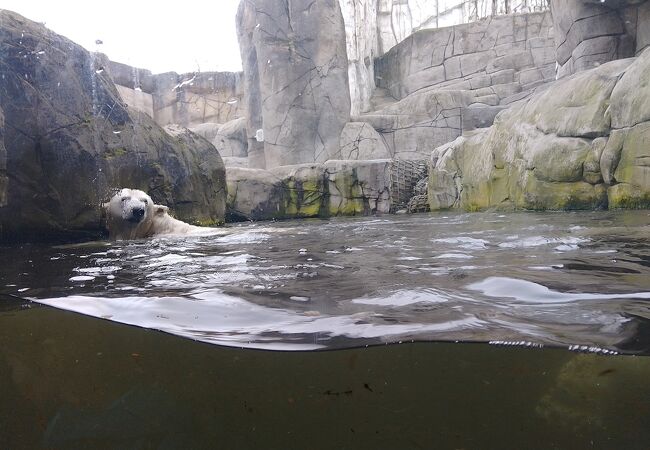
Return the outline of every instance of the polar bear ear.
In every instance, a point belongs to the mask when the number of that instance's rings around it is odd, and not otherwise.
[[[167,213],[169,209],[167,206],[159,205],[155,205],[153,206],[154,210],[154,213],[157,215],[163,215]]]

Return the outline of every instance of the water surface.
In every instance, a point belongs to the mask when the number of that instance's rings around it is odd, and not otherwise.
[[[646,210],[621,212],[533,213],[459,213],[297,221],[232,226],[216,236],[158,238],[138,241],[51,247],[27,246],[3,248],[0,257],[0,292],[30,298],[48,305],[122,323],[160,330],[197,340],[230,346],[283,350],[318,350],[407,341],[479,341],[502,345],[561,346],[586,352],[650,354],[650,216]]]

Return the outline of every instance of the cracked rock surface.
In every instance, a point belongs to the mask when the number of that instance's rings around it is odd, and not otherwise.
[[[306,164],[280,167],[268,170],[228,167],[228,206],[230,218],[234,220],[260,220],[294,218],[343,216],[388,213],[390,209],[390,191],[391,187],[390,174],[391,160],[355,161],[332,160],[322,164]]]
[[[0,104],[4,113],[4,127],[0,126],[0,172],[0,240],[69,239],[100,235],[100,205],[110,194],[111,188],[124,187],[138,188],[148,192],[156,202],[168,205],[181,220],[211,224],[223,220],[225,205],[225,173],[221,158],[209,142],[183,129],[163,130],[147,116],[125,107],[105,67],[107,60],[101,55],[92,55],[75,43],[17,14],[4,10],[0,14]]]
[[[348,65],[344,22],[337,0],[249,0],[241,2],[237,16],[237,27],[243,64],[249,160],[250,167],[265,168],[327,161],[338,151],[340,134],[350,115],[350,97],[348,83]],[[264,141],[260,142],[258,130],[263,130]]]
[[[467,210],[480,210],[490,208],[552,210],[612,208],[650,208],[650,117],[648,113],[649,95],[650,51],[646,50],[639,57],[613,61],[560,80],[543,92],[533,95],[529,100],[501,113],[492,127],[472,132],[436,149],[431,155],[428,192],[431,209],[461,208]]]
[[[490,126],[499,112],[541,90],[555,80],[555,50],[550,12],[490,17],[477,22],[442,28],[420,30],[403,40],[374,62],[378,88],[374,95],[381,98],[379,107],[354,119],[369,123],[380,133],[390,151],[396,158],[414,160],[427,159],[434,148],[454,140],[464,132]]]
[[[586,69],[590,69],[609,61],[630,57],[637,55],[650,44],[650,2],[643,0],[616,0],[604,2],[597,0],[552,0],[551,5],[553,16],[555,38],[557,50],[558,74],[560,78]]]

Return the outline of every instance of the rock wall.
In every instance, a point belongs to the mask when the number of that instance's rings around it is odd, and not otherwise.
[[[587,69],[595,67],[606,62],[629,57],[638,54],[650,44],[650,2],[643,0],[620,0],[616,1],[584,0],[552,0],[552,8],[557,50],[558,76],[563,77]]]
[[[1,10],[0,18],[0,65],[3,69],[0,78],[0,101],[4,114],[4,150],[0,155],[0,161],[6,152],[6,195],[0,211],[0,241],[92,237],[100,235],[100,204],[108,198],[113,188],[130,187],[147,191],[156,202],[170,206],[180,219],[201,223],[215,223],[223,220],[225,211],[225,170],[220,157],[212,145],[198,136],[180,130],[163,130],[147,116],[125,106],[105,68],[109,62],[103,56],[91,54],[78,45],[38,24],[9,11]]]
[[[249,163],[251,167],[273,167],[326,161],[338,151],[340,134],[350,115],[350,102],[344,21],[337,0],[310,1],[306,0],[251,0],[241,2],[237,16],[237,27],[244,72],[244,86],[247,108],[247,123]]]
[[[432,209],[460,208],[470,210],[491,208],[546,209],[650,208],[650,162],[647,149],[650,141],[650,91],[647,87],[650,70],[650,50],[645,50],[639,57],[609,62],[558,81],[544,92],[536,94],[527,101],[501,113],[491,128],[470,133],[434,151],[431,158],[429,185],[429,201]]]
[[[174,72],[152,75],[150,71],[111,61],[107,66],[122,98],[128,105],[145,113],[155,120],[159,125],[176,124],[189,127],[205,123],[224,123],[243,116],[243,86],[241,73],[221,72],[208,72],[184,74],[180,75]]]
[[[375,60],[375,73],[378,88],[373,99],[380,95],[385,96],[378,109],[361,115],[353,120],[371,124],[380,134],[392,157],[400,159],[427,159],[433,149],[458,137],[465,131],[490,126],[498,112],[530,95],[534,91],[555,80],[555,51],[550,12],[489,17],[481,21],[447,28],[421,30],[408,37],[383,56]]]
[[[417,31],[376,61],[377,86],[388,89],[394,98],[401,99],[412,93],[425,89],[435,88],[475,90],[498,85],[506,85],[492,93],[478,96],[497,95],[502,100],[522,89],[526,90],[531,84],[554,78],[555,52],[552,30],[552,18],[549,12],[541,13],[508,15],[487,18],[477,22],[446,28]]]
[[[363,1],[376,1],[378,13],[378,43],[380,54],[384,54],[394,46],[416,31],[424,29],[449,27],[475,21],[492,16],[514,13],[528,13],[548,10],[547,0],[528,0],[515,2],[500,0],[386,0],[359,0]]]
[[[348,61],[348,74],[351,102],[351,115],[355,116],[371,109],[371,98],[375,89],[374,66],[374,58],[379,56],[378,45],[377,0],[339,0],[345,24],[346,46]]]
[[[351,99],[352,103],[351,114],[355,116],[377,108],[372,103],[372,97],[375,87],[373,63],[374,59],[383,55],[396,45],[418,30],[448,27],[471,22],[482,18],[506,13],[506,1],[481,0],[477,2],[462,0],[442,0],[438,1],[420,0],[339,0],[345,22]],[[546,0],[528,0],[517,5],[511,12],[529,12],[548,10]],[[496,2],[496,11],[492,10]]]
[[[228,206],[231,220],[267,220],[271,219],[365,215],[389,212],[391,203],[391,160],[357,161],[332,160],[322,164],[308,164],[279,167],[268,170],[241,168],[228,168]]]

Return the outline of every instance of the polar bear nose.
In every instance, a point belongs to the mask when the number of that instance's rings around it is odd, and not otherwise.
[[[145,213],[145,212],[144,208],[134,208],[132,211],[132,216],[133,218],[138,220],[142,219]]]

